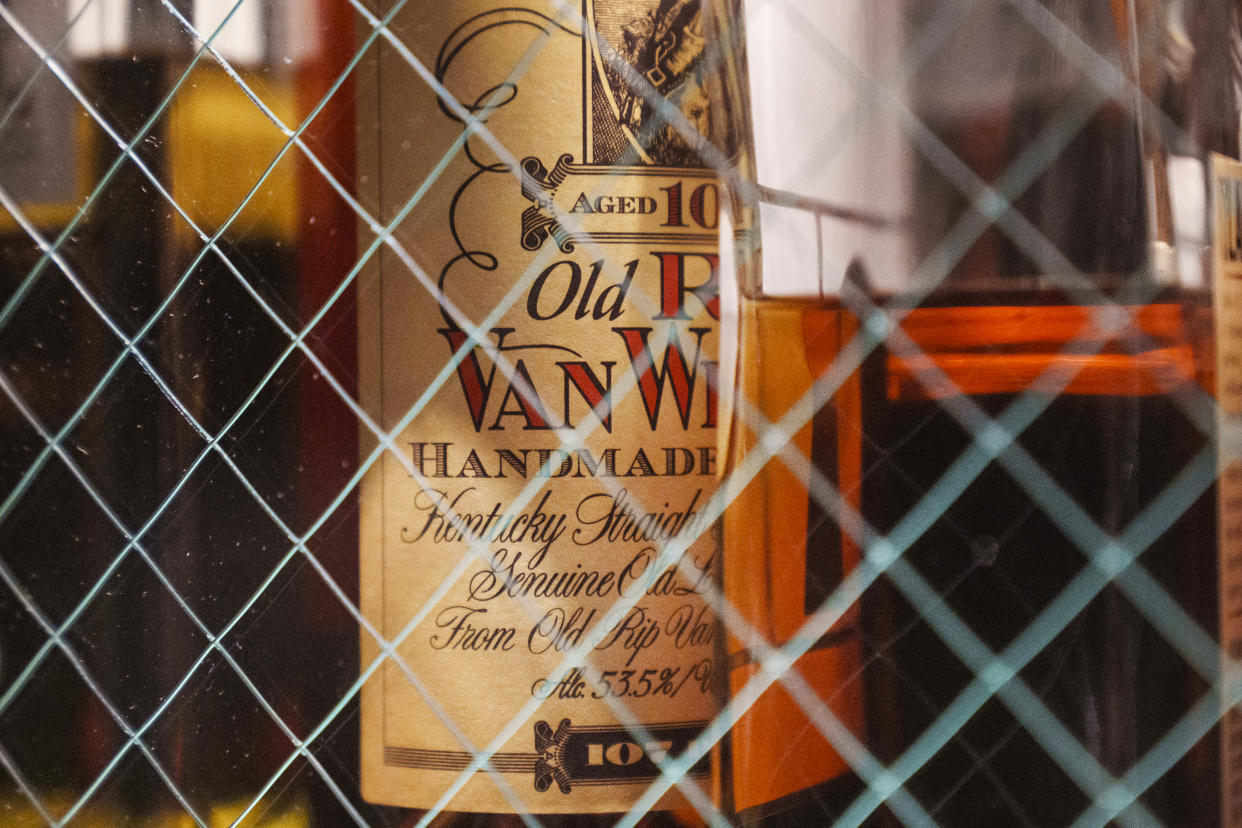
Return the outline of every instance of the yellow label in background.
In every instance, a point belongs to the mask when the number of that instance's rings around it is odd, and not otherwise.
[[[173,100],[169,122],[169,156],[174,199],[203,231],[214,232],[229,222],[234,231],[253,237],[292,241],[298,229],[297,152],[287,153],[266,176],[256,193],[251,191],[288,141],[285,135],[221,68],[207,65],[196,72]],[[297,116],[295,91],[291,76],[268,79],[253,76],[246,78],[259,97],[285,125],[296,125]],[[192,232],[184,222],[175,223],[178,232]],[[229,221],[240,207],[241,215]]]
[[[1227,701],[1238,678],[1230,663],[1242,659],[1242,463],[1237,459],[1242,438],[1237,421],[1242,414],[1242,163],[1215,154],[1210,158],[1212,191],[1209,200],[1212,211],[1213,241],[1213,290],[1216,355],[1216,390],[1219,464],[1218,505],[1219,585],[1223,690]],[[1242,713],[1237,706],[1229,706],[1221,724],[1222,825],[1242,825]]]
[[[400,50],[382,41],[359,86],[379,93],[360,104],[359,190],[385,223],[404,213],[393,234],[398,249],[383,247],[359,282],[361,402],[393,442],[369,471],[361,492],[361,600],[363,613],[395,650],[369,677],[362,692],[362,789],[371,802],[452,810],[551,813],[624,812],[660,774],[654,756],[682,754],[714,714],[714,621],[705,599],[717,562],[708,505],[716,480],[717,184],[697,154],[708,125],[712,61],[699,4],[653,0],[587,2],[575,10],[556,3],[410,2],[389,27],[456,101],[486,124],[488,136],[463,124],[461,109],[441,99]],[[380,643],[363,631],[363,671],[381,657]],[[667,105],[691,137],[666,126],[656,110]],[[490,771],[478,769],[475,752],[487,749]],[[688,774],[705,781],[705,761]],[[662,566],[666,548],[681,565]],[[566,661],[581,646],[586,661]],[[377,444],[367,430],[364,451]]]

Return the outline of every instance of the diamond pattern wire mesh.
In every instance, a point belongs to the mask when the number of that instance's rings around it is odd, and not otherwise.
[[[37,220],[9,182],[0,185],[0,205],[32,253],[5,263],[5,303],[0,309],[5,437],[0,527],[9,527],[0,556],[5,634],[0,691],[0,760],[16,797],[4,807],[29,811],[33,824],[81,824],[130,786],[155,794],[197,826],[252,821],[285,809],[323,809],[325,823],[396,824],[400,818],[359,799],[351,728],[359,688],[390,658],[417,687],[422,684],[396,648],[433,607],[432,601],[388,641],[358,609],[356,575],[332,555],[364,474],[384,452],[409,466],[393,439],[435,389],[386,432],[352,394],[352,365],[326,348],[329,326],[342,324],[365,263],[385,248],[432,292],[436,286],[394,235],[473,132],[515,170],[517,160],[487,131],[487,106],[476,112],[456,101],[388,25],[406,3],[381,11],[352,0],[344,14],[359,30],[319,33],[348,40],[336,72],[298,120],[282,119],[257,80],[214,47],[249,0],[237,2],[214,30],[198,31],[182,5],[168,0],[142,7],[192,46],[145,113],[118,118],[76,70],[67,44],[116,4],[87,0],[60,11],[69,26],[50,35],[31,5],[0,4],[6,41],[36,58],[29,77],[1,79],[16,90],[0,115],[0,133],[21,123],[22,104],[46,86],[67,92],[79,117],[99,138],[99,174],[64,225]],[[1161,824],[1140,797],[1218,724],[1222,678],[1215,636],[1138,559],[1215,483],[1215,403],[1193,383],[1172,398],[1177,410],[1207,439],[1160,491],[1122,527],[1104,527],[1019,440],[1074,379],[1072,369],[1053,367],[999,411],[987,411],[961,393],[940,400],[942,413],[969,435],[965,446],[892,526],[880,531],[789,440],[880,346],[912,362],[924,353],[902,326],[903,309],[852,293],[847,302],[862,323],[859,333],[780,421],[768,423],[742,399],[737,410],[763,438],[712,503],[718,515],[731,493],[774,458],[811,482],[810,492],[866,550],[864,558],[790,642],[773,647],[734,610],[720,614],[761,667],[711,725],[698,754],[663,760],[664,775],[622,821],[632,825],[670,786],[679,785],[703,820],[726,825],[707,792],[683,775],[770,685],[778,681],[864,783],[836,824],[861,825],[885,810],[906,824],[937,824],[940,803],[912,784],[948,745],[966,750],[986,778],[989,756],[1021,732],[1036,743],[1085,797],[1074,824]],[[984,232],[994,227],[1097,310],[1073,347],[1079,352],[1131,324],[1126,308],[1151,299],[1141,295],[1116,306],[1012,204],[1107,102],[1133,108],[1138,90],[1043,3],[1007,0],[1005,4],[1078,62],[1096,88],[1074,102],[995,181],[984,181],[893,93],[975,8],[975,3],[945,3],[885,76],[864,72],[825,39],[814,47],[868,102],[895,110],[912,144],[971,204],[959,221],[921,262],[906,301],[931,295]],[[1025,675],[1027,670],[1106,589],[1115,589],[1205,682],[1199,699],[1126,768],[1107,769]],[[1010,641],[988,642],[905,555],[991,464],[997,464],[1081,554],[1083,562]],[[794,664],[881,580],[890,584],[969,676],[899,755],[879,757],[811,688]],[[392,217],[360,202],[343,167],[316,140],[317,119],[348,95],[355,72],[379,44],[399,55],[468,127]],[[219,219],[204,221],[201,205],[180,203],[149,148],[162,142],[169,112],[206,69],[219,70],[280,136],[278,148]],[[255,253],[239,243],[248,209],[264,200],[266,182],[296,160],[365,228],[351,265],[308,311],[266,282]],[[120,302],[77,249],[94,216],[122,186],[139,186],[193,244],[194,254],[141,303]],[[330,493],[308,514],[291,505],[300,478],[268,443],[281,430],[280,410],[308,378],[368,437],[363,458],[342,460]],[[360,629],[380,644],[381,658],[357,671],[353,655],[336,665],[331,699],[304,708],[289,698],[271,649],[297,644],[265,626],[282,600],[304,608],[309,595],[316,613],[349,627],[345,642]],[[183,361],[195,329],[194,318],[211,314],[213,301],[246,314],[236,333],[258,330],[245,377],[218,410],[202,400],[195,370],[208,371],[211,356]],[[241,720],[245,731],[217,760],[223,774],[232,761],[261,781],[221,811],[214,780],[187,779],[185,758],[173,749],[197,717],[205,728]],[[206,592],[180,557],[232,529],[233,551]],[[973,718],[998,705],[1013,723],[981,752],[963,734]],[[751,7],[798,22],[800,9],[782,0],[752,0]],[[497,743],[483,746],[440,807],[473,772],[486,768]],[[490,322],[456,314],[460,324],[485,348]],[[16,549],[31,524],[47,558]],[[658,96],[650,103],[681,130],[694,129]],[[584,23],[576,6],[561,4],[559,23],[579,30]],[[954,381],[933,365],[919,381],[943,388]],[[830,164],[832,143],[827,138],[805,164]],[[730,179],[724,156],[708,147],[704,159]],[[1014,801],[1009,815],[1023,824],[1041,824]],[[520,77],[543,44],[538,40],[510,77]],[[57,348],[73,357],[58,376],[52,370]],[[493,774],[519,812],[522,794]],[[135,498],[129,476],[155,475]],[[538,706],[532,701],[509,726],[522,727]],[[53,341],[58,324],[82,342]],[[569,652],[564,666],[582,665],[586,652]],[[147,452],[154,466],[120,456]],[[662,553],[671,562],[684,547],[671,544]],[[247,764],[247,752],[277,757]],[[622,705],[617,716],[641,731]],[[63,377],[60,399],[47,387]],[[109,477],[114,460],[125,479]]]

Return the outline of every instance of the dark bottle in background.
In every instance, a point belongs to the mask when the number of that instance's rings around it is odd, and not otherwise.
[[[865,511],[877,530],[909,538],[901,563],[882,580],[876,655],[891,664],[896,700],[890,756],[901,756],[948,716],[958,727],[907,780],[908,788],[933,816],[950,824],[1070,824],[1123,778],[1136,789],[1135,813],[1175,823],[1218,824],[1220,755],[1205,727],[1198,745],[1184,733],[1199,708],[1214,701],[1205,679],[1213,668],[1176,628],[1190,621],[1216,635],[1217,499],[1204,470],[1217,434],[1210,415],[1212,384],[1200,369],[1212,347],[1199,322],[1208,275],[1182,271],[1176,258],[1198,251],[1176,235],[1171,194],[1186,171],[1166,163],[1174,131],[1200,164],[1213,147],[1237,155],[1236,137],[1217,146],[1197,145],[1152,108],[1167,104],[1192,64],[1197,78],[1234,71],[1221,62],[1237,32],[1232,16],[1185,43],[1180,18],[1118,15],[1106,4],[1046,3],[1021,16],[1002,8],[947,38],[912,88],[913,110],[968,171],[920,148],[914,216],[943,215],[943,228],[915,241],[929,256],[975,217],[967,203],[980,193],[974,177],[994,187],[1015,206],[979,236],[935,289],[910,301],[899,294],[886,300],[903,330],[879,354],[864,416]],[[1009,70],[991,79],[1006,94],[973,100],[967,91],[981,53]],[[1017,673],[959,720],[951,717],[999,662]],[[1107,73],[1130,81],[1117,95],[1101,96],[1099,77]],[[914,3],[914,38],[939,11]],[[1181,735],[1180,748],[1161,755],[1160,745]],[[1189,50],[1185,67],[1172,66],[1178,48]],[[1140,67],[1162,73],[1163,83],[1142,78]],[[1205,3],[1186,14],[1210,13]],[[1237,111],[1231,95],[1221,108]]]
[[[202,55],[191,28],[210,37],[234,4],[7,3],[4,39],[6,99],[17,107],[5,124],[5,188],[14,208],[4,223],[6,434],[4,541],[3,721],[7,813],[150,824],[281,818],[288,824],[335,824],[350,807],[331,788],[348,789],[357,758],[338,760],[329,739],[318,741],[320,776],[296,746],[344,698],[356,675],[356,629],[346,607],[317,572],[322,567],[348,601],[356,557],[349,492],[331,509],[357,460],[352,428],[339,428],[345,405],[324,379],[327,372],[347,396],[354,385],[353,308],[348,295],[307,330],[355,259],[354,212],[345,201],[352,186],[353,102],[349,79],[300,135],[326,173],[294,147],[277,160],[289,136],[335,84],[353,50],[351,15],[341,3],[243,2]],[[307,342],[326,372],[295,347],[295,335]],[[350,726],[348,703],[333,733]],[[62,625],[64,648],[47,636]],[[39,243],[56,251],[41,261]]]
[[[1236,100],[1221,78],[1233,77],[1237,19],[1222,3],[1142,10],[1137,21],[1110,4],[1031,3],[975,9],[914,1],[893,9],[840,7],[829,26],[806,10],[769,11],[747,34],[759,192],[738,186],[739,215],[757,209],[758,254],[739,245],[739,357],[728,469],[752,474],[725,520],[725,595],[735,602],[766,589],[770,616],[796,613],[802,640],[767,629],[768,640],[812,653],[861,641],[856,669],[803,667],[803,680],[837,718],[812,715],[815,699],[781,714],[749,708],[757,726],[730,734],[732,756],[782,735],[818,729],[860,778],[900,784],[884,801],[863,784],[806,786],[801,797],[738,815],[761,825],[797,817],[862,822],[928,818],[949,825],[1067,824],[1096,814],[1123,785],[1136,792],[1115,807],[1171,823],[1220,824],[1222,751],[1212,730],[1219,561],[1214,361],[1207,251],[1208,150],[1237,156]],[[796,600],[830,572],[827,604]],[[784,577],[729,579],[761,562]],[[852,692],[862,692],[860,714],[842,705]],[[794,76],[818,78],[809,88],[781,82]]]

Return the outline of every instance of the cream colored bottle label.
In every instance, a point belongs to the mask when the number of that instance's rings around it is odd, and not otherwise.
[[[667,103],[684,129],[708,132],[712,59],[698,2],[658,0],[505,5],[475,2],[409,2],[389,26],[409,52],[384,41],[374,47],[358,89],[379,90],[360,105],[359,181],[363,202],[386,223],[402,218],[359,282],[361,402],[391,441],[370,470],[361,490],[361,603],[364,616],[393,648],[389,658],[369,631],[362,635],[365,681],[362,693],[362,788],[366,799],[389,804],[476,811],[601,812],[627,810],[659,774],[655,754],[680,755],[713,715],[713,622],[705,597],[715,567],[716,546],[708,510],[716,473],[717,185],[695,149],[700,143],[665,125],[657,111]],[[484,123],[490,136],[463,124],[461,109],[438,98],[411,58]],[[368,429],[364,451],[379,443]],[[376,237],[365,229],[362,250]],[[704,778],[702,761],[689,776]]]
[[[1216,342],[1219,473],[1217,486],[1218,510],[1219,582],[1222,666],[1226,713],[1221,723],[1222,826],[1242,826],[1242,708],[1227,703],[1238,679],[1229,662],[1242,659],[1242,463],[1237,458],[1239,439],[1239,419],[1242,415],[1242,164],[1220,155],[1211,156],[1211,199],[1213,234],[1213,293]]]

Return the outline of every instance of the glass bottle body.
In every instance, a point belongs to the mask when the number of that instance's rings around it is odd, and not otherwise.
[[[1209,680],[1166,639],[1135,600],[1137,587],[1123,575],[1111,584],[1092,559],[1109,537],[1121,538],[1144,573],[1206,630],[1216,629],[1215,561],[1216,488],[1200,485],[1184,506],[1138,541],[1125,534],[1138,518],[1172,508],[1158,504],[1210,449],[1214,436],[1193,413],[1211,378],[1198,372],[1211,342],[1202,336],[1202,297],[1184,296],[1123,309],[1133,318],[1118,336],[1092,328],[1101,308],[1069,304],[1053,294],[995,293],[951,297],[889,316],[909,340],[901,349],[885,344],[858,358],[858,318],[837,299],[741,299],[739,390],[752,419],[770,430],[801,422],[776,456],[735,422],[727,473],[748,475],[725,520],[724,594],[770,644],[807,649],[795,668],[825,707],[757,703],[731,734],[736,751],[768,747],[777,760],[807,769],[800,757],[834,750],[851,757],[781,802],[769,780],[768,807],[738,813],[756,824],[783,818],[807,801],[822,820],[861,812],[881,825],[911,803],[869,801],[857,776],[880,765],[910,769],[901,782],[927,814],[953,824],[1015,818],[1042,825],[1069,822],[1090,806],[1092,777],[1064,770],[1084,763],[1120,777],[1209,695]],[[1218,819],[1213,737],[1207,734],[1142,794],[1142,805],[1165,821],[1191,812],[1208,825]],[[1013,683],[985,692],[978,675],[999,663],[1016,674]],[[858,550],[879,537],[899,546],[861,565]],[[767,778],[735,767],[735,787],[759,790]],[[1004,426],[1002,442],[979,445],[985,417]],[[790,735],[818,730],[819,750],[800,745]],[[793,403],[822,400],[805,423]],[[735,694],[743,685],[736,657],[729,660]],[[743,575],[764,564],[773,573],[764,580]],[[818,438],[835,442],[832,452],[814,449]],[[820,499],[830,519],[809,506]],[[808,659],[823,648],[833,660]]]

